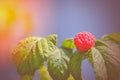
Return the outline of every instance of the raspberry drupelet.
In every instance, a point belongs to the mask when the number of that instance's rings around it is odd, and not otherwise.
[[[81,32],[77,34],[76,34],[74,39],[74,43],[78,51],[82,53],[87,51],[92,48],[95,44],[96,39],[95,39],[94,35],[93,35],[89,32]]]

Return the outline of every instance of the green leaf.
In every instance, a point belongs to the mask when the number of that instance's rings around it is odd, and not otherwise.
[[[73,38],[71,38],[64,40],[62,43],[62,47],[65,48],[72,50],[75,48],[74,42]]]
[[[80,53],[77,51],[72,55],[72,57],[70,59],[69,68],[70,72],[74,78],[76,80],[82,80],[81,69],[81,65],[84,58],[85,60],[85,55]]]
[[[96,40],[95,45],[95,47],[100,46],[104,46],[108,47],[108,46],[105,41],[101,40]]]
[[[101,39],[103,40],[96,41],[95,49],[98,50],[99,54],[101,55],[104,60],[105,65],[107,74],[107,80],[118,80],[120,77],[120,67],[119,69],[120,65],[120,45],[119,40],[120,38],[119,37],[120,35],[118,34],[112,34],[105,36]],[[92,51],[91,55],[90,53],[88,59],[92,65],[94,69],[94,62],[93,59],[95,58],[90,56],[92,55],[93,57],[93,52],[94,52],[96,51]],[[99,56],[98,59],[100,58]],[[98,78],[97,80],[99,80]],[[98,60],[97,61],[98,63]]]
[[[67,56],[71,57],[73,53],[73,50],[75,47],[73,38],[68,38],[70,39],[67,39],[62,42],[61,49],[62,49],[67,53],[65,53]]]
[[[120,79],[120,33],[116,33],[114,34],[109,34],[103,37],[102,40],[97,40],[95,44],[95,47],[92,49],[92,53],[89,53],[87,56],[88,59],[93,67],[97,77],[95,78],[98,80],[116,80]],[[101,71],[101,68],[100,69],[101,64],[97,66],[97,65],[96,66],[97,67],[98,67],[98,71],[96,71],[95,66],[95,64],[97,64],[101,63],[99,62],[103,62],[104,64],[104,65],[105,68],[104,67],[103,70],[102,71],[104,70],[104,72],[105,74],[100,76],[98,75],[103,74],[102,72],[100,74],[99,71]],[[95,59],[94,53],[97,55],[96,53],[99,53],[99,56],[102,55],[100,56],[102,57],[98,57],[96,60],[96,62],[94,62],[94,57]],[[105,79],[101,76],[106,76],[107,78]],[[96,49],[96,51],[94,50],[93,49]],[[105,69],[106,68],[106,71]]]
[[[57,42],[57,35],[55,34],[51,34],[53,35],[48,35],[46,38],[47,40],[52,42],[52,44],[53,42],[55,46]]]
[[[35,70],[39,69],[41,65],[42,67],[44,63],[44,61],[48,60],[47,59],[56,48],[56,47],[53,42],[54,41],[49,40],[45,38],[34,37],[30,37],[25,39],[21,41],[20,41],[16,47],[13,52],[13,60],[15,63],[17,67],[17,69],[20,75],[22,76],[27,74],[31,74],[34,75]]]
[[[48,61],[48,69],[49,73],[53,80],[67,80],[67,79],[69,76],[68,66],[69,58],[65,53],[67,53],[62,49],[58,49],[58,48],[53,52],[53,56],[52,54],[50,58]]]
[[[120,54],[119,56],[120,52],[120,42],[119,44],[120,37],[119,39],[120,35],[120,34],[116,34],[118,33],[114,34],[112,35],[112,34],[105,36],[104,36],[102,40],[105,42],[106,42],[106,43],[110,49],[112,49],[114,53],[114,55],[118,56],[120,59]],[[114,35],[115,35],[117,36],[112,36]],[[111,36],[113,37],[108,37]],[[115,39],[114,40],[114,38],[115,38]]]
[[[103,39],[106,40],[111,39],[119,43],[120,43],[120,33],[112,33],[114,34],[110,34],[103,36]]]
[[[112,34],[109,34],[103,37],[103,42],[104,40],[109,47],[109,49],[105,47],[101,47],[97,48],[101,50],[99,51],[103,51],[101,52],[106,54],[103,54],[103,56],[105,59],[107,63],[106,64],[107,68],[108,66],[108,73],[109,77],[108,75],[109,79],[110,80],[118,80],[120,77],[120,67],[119,69],[120,65],[120,33],[116,33]]]
[[[35,50],[34,49],[37,44],[36,43],[36,42],[41,40],[41,38],[34,37],[30,38],[32,37],[28,38],[27,38],[23,40],[20,42],[19,43],[15,49],[13,53],[13,60],[15,63],[17,67],[17,69],[20,75],[25,75],[23,74],[29,73],[33,74],[34,72],[34,68],[33,67],[37,66],[35,65],[39,65],[41,64],[37,62],[33,62],[33,61],[37,60],[35,61],[39,61],[36,59],[40,59],[35,57],[39,57],[34,54],[39,54],[37,53],[39,52],[35,53]],[[43,63],[43,61],[40,62]],[[38,67],[39,66],[35,67],[38,68]]]
[[[115,51],[105,46],[98,46],[96,47],[96,51],[92,50],[92,53],[90,53],[88,59],[93,67],[95,71],[96,74],[96,76],[98,75],[100,78],[98,78],[96,77],[96,80],[118,80],[120,78],[120,68],[119,67],[120,67],[120,58],[119,55],[115,55],[118,54]],[[99,74],[104,74],[104,77],[105,77],[105,71],[106,71],[107,79],[99,79],[102,78],[103,75],[99,76]],[[104,71],[104,68],[101,70],[101,68],[100,68],[102,65],[100,62],[103,62],[105,68],[106,67],[106,70]],[[96,57],[96,62],[94,60],[95,59],[95,54],[97,55],[96,53],[99,53],[98,57]],[[95,70],[95,64],[96,64],[96,66],[98,66],[98,70],[97,71]],[[104,73],[99,73],[100,71],[104,72]],[[90,54],[92,54],[90,55]],[[92,57],[91,56],[92,55]],[[97,52],[96,51],[97,51]],[[96,53],[95,52],[96,52]],[[101,55],[101,56],[100,56]],[[97,64],[96,64],[97,63]]]
[[[107,77],[108,79],[107,71],[104,59],[101,54],[96,48],[92,48],[91,53],[88,53],[92,55],[91,58],[92,60],[89,62],[92,64],[94,71],[96,75],[96,80],[108,80]],[[90,57],[89,56],[89,58],[90,58]]]
[[[111,49],[104,46],[101,46],[97,47],[97,48],[102,55],[105,61],[105,62],[107,69],[108,76],[108,80],[118,80],[120,77],[120,59],[119,55],[115,55],[117,54]],[[120,53],[120,52],[119,51],[119,53]]]

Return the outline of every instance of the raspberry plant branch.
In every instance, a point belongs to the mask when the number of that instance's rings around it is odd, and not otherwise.
[[[102,37],[103,38],[99,40],[95,39],[94,35],[88,32],[81,32],[77,34],[76,34],[75,38],[70,38],[66,39],[62,42],[60,47],[58,47],[56,46],[57,42],[57,35],[53,34],[54,35],[49,35],[46,37],[30,37],[26,38],[19,42],[15,49],[13,51],[13,60],[16,65],[17,70],[21,77],[21,80],[33,80],[34,75],[36,70],[39,70],[40,72],[41,79],[39,80],[84,80],[83,76],[82,78],[81,67],[82,61],[86,59],[88,60],[93,68],[94,72],[96,75],[96,80],[118,80],[120,77],[120,33],[109,34]],[[46,75],[47,73],[47,77]]]

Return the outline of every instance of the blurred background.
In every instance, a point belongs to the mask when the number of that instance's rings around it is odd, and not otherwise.
[[[31,36],[42,36],[42,37],[46,36],[50,34],[58,34],[58,46],[60,46],[60,43],[65,39],[69,37],[74,37],[75,34],[81,31],[88,31],[95,35],[97,37],[96,38],[100,39],[102,35],[110,33],[119,32],[120,32],[120,0],[4,0],[0,0],[0,79],[5,80],[20,80],[20,78],[16,70],[14,63],[12,63],[11,56],[11,51],[20,40],[26,37]],[[82,65],[82,69],[83,73],[82,74],[85,80],[95,80],[95,76],[93,71],[90,65],[87,60],[85,60]],[[38,80],[38,76],[37,71],[34,78],[34,80]]]

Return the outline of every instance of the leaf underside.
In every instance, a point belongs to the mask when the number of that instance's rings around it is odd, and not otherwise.
[[[93,67],[94,70],[96,75],[96,80],[118,80],[120,77],[120,34],[118,33],[119,34],[115,33],[117,34],[112,34],[104,36],[102,39],[103,40],[96,41],[96,45],[95,45],[94,49],[96,49],[96,51],[94,51],[88,55],[90,56],[88,57],[87,57],[89,61]],[[98,55],[99,53],[99,57],[94,56],[96,55],[98,56]],[[104,67],[104,68],[101,67],[105,66]],[[96,63],[96,68],[95,66]],[[97,67],[97,71],[96,69]],[[103,75],[105,76],[102,76]]]

